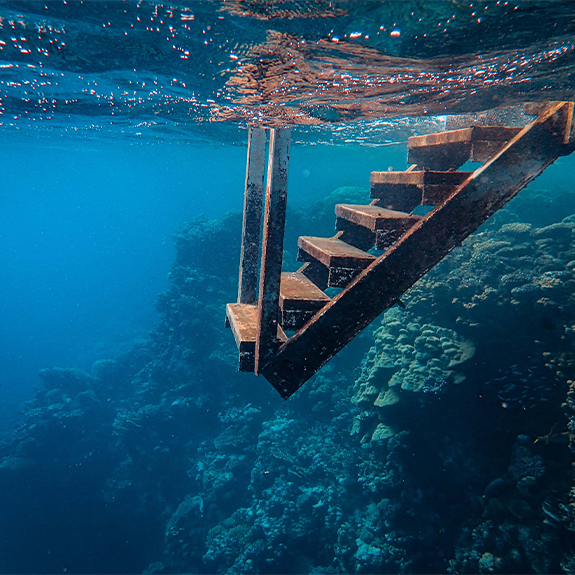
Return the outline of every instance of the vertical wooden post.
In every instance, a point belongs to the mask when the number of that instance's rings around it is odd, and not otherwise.
[[[570,101],[568,104],[568,116],[567,127],[564,142],[567,145],[575,143],[575,117],[574,119],[575,103]]]
[[[283,254],[284,233],[287,201],[287,184],[291,130],[287,128],[270,130],[269,153],[264,221],[262,254],[260,272],[257,334],[255,356],[255,373],[259,375],[260,369],[275,352],[277,348],[278,310]]]
[[[242,242],[239,273],[238,303],[247,304],[255,304],[257,297],[257,288],[263,196],[265,164],[266,130],[262,128],[253,127],[249,129],[244,204]]]

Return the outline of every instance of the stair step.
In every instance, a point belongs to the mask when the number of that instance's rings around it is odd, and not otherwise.
[[[326,238],[306,236],[299,237],[298,245],[301,251],[317,260],[327,267],[334,267],[363,269],[368,266],[375,257],[336,238]]]
[[[255,351],[257,335],[258,310],[257,305],[247,304],[228,303],[226,306],[226,323],[232,330],[239,352],[239,371],[253,372],[255,368]],[[287,338],[281,327],[278,325],[277,337],[280,342],[286,342]]]
[[[387,249],[401,237],[409,229],[422,218],[421,217],[380,207],[376,205],[357,205],[337,204],[335,210],[337,218],[336,228],[344,232],[340,239],[353,244],[353,236],[359,235],[364,246],[366,242],[366,231],[371,238],[370,245],[379,250]]]
[[[279,303],[281,314],[281,322],[283,329],[298,330],[321,309],[324,305],[330,301],[329,297],[304,275],[296,272],[297,273],[282,273],[281,278],[281,282]]]
[[[418,166],[438,170],[457,169],[467,161],[486,162],[496,153],[522,129],[518,127],[476,126],[467,128],[420,136],[410,137],[408,141],[408,162]]]
[[[326,287],[344,287],[361,271],[367,267],[375,260],[374,256],[363,251],[336,238],[325,238],[305,236],[301,236],[298,241],[298,261],[305,261],[313,263],[309,268],[314,270],[314,276],[317,269],[316,263],[321,264],[327,271]],[[306,269],[301,271],[314,282],[313,276],[308,274]]]
[[[327,267],[315,260],[304,263],[302,267],[298,271],[298,273],[302,274],[316,285],[319,289],[324,290],[329,286],[330,271]]]
[[[382,172],[372,172],[370,177],[371,187],[371,197],[377,199],[377,205],[389,209],[410,212],[419,205],[437,205],[443,201],[472,174],[472,172],[417,170],[396,172],[392,171]]]

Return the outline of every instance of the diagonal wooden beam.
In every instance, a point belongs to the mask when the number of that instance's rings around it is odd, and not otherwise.
[[[266,132],[264,128],[251,127],[249,131],[243,218],[242,245],[241,249],[238,294],[238,304],[255,304],[257,297],[257,285],[259,269],[259,258],[263,197],[265,165]]]
[[[571,104],[564,102],[555,104],[520,132],[490,160],[481,167],[449,197],[413,227],[393,246],[367,268],[346,288],[329,303],[306,325],[279,348],[277,352],[260,370],[285,399],[289,397],[329,360],[379,315],[390,306],[422,276],[561,155],[565,154],[565,136],[570,127]]]
[[[283,254],[284,235],[287,200],[287,184],[291,130],[287,128],[270,130],[269,154],[261,261],[259,287],[258,308],[257,337],[255,351],[255,373],[259,374],[261,366],[275,353],[279,344],[277,337],[279,310],[279,299]]]

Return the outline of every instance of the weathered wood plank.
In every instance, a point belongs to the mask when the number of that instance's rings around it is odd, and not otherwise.
[[[411,170],[396,172],[392,171],[382,172],[372,172],[370,176],[371,192],[371,198],[377,198],[377,205],[389,209],[410,212],[419,205],[436,205],[454,191],[473,172],[456,171],[418,170],[410,169]]]
[[[471,158],[472,152],[472,142],[456,142],[454,143],[447,143],[440,146],[414,148],[413,150],[408,150],[408,161],[416,163],[419,168],[427,168],[437,170],[456,170],[467,162]]]
[[[259,258],[265,165],[266,129],[254,127],[249,129],[244,202],[242,242],[240,260],[238,294],[238,303],[255,304],[257,296],[257,285],[259,269]]]
[[[464,171],[443,171],[421,170],[411,170],[402,172],[372,172],[370,177],[372,198],[377,198],[376,205],[389,209],[411,212],[419,205],[437,205],[447,198],[462,183],[470,176],[472,172]]]
[[[302,274],[295,272],[290,273],[282,273],[281,279],[280,306],[286,309],[297,309],[316,310],[322,307],[326,303],[330,301],[330,298],[312,282]]]
[[[226,319],[229,326],[232,330],[238,349],[239,355],[238,370],[244,372],[249,371],[253,371],[254,366],[255,343],[257,335],[257,307],[252,304],[227,304],[226,309]]]
[[[336,228],[338,231],[338,237],[346,243],[366,252],[375,246],[376,240],[376,233],[370,229],[350,221],[338,217],[336,221]]]
[[[227,304],[226,309],[226,318],[227,322],[231,328],[239,351],[239,361],[238,370],[244,372],[253,372],[255,365],[255,351],[257,335],[257,322],[258,312],[256,304]],[[281,327],[278,326],[277,336],[279,341],[285,342],[287,338]]]
[[[285,399],[289,397],[334,355],[340,350],[380,314],[389,307],[423,275],[539,174],[565,152],[565,137],[570,109],[569,103],[559,103],[548,110],[520,132],[491,159],[480,168],[444,203],[437,207],[406,233],[396,244],[361,273],[350,286],[335,297],[301,330],[280,347],[277,353],[260,371]]]
[[[509,140],[520,132],[522,128],[516,127],[486,126],[476,126],[472,127],[418,136],[413,136],[408,139],[408,149],[440,145],[451,143],[461,143],[483,141],[496,141],[505,142]]]
[[[523,105],[524,113],[528,115],[532,115],[537,116],[544,112],[548,107],[552,105],[557,102],[546,101],[541,102],[525,102]]]
[[[304,275],[296,272],[297,273],[282,273],[279,304],[281,312],[283,329],[295,330],[300,328],[324,306],[330,301],[329,297]]]
[[[287,187],[291,130],[287,128],[270,130],[269,154],[263,236],[258,303],[258,329],[255,354],[255,372],[259,374],[261,366],[275,353],[277,346],[278,309],[283,253],[285,222],[287,202]]]
[[[413,169],[404,171],[373,171],[370,175],[370,180],[371,184],[403,185],[413,185],[421,187],[428,185],[449,185],[453,186],[460,185],[472,172],[445,171],[429,170],[417,170]]]
[[[568,119],[564,142],[567,147],[571,144],[575,144],[575,102],[569,102]],[[571,153],[570,151],[566,153]]]
[[[257,334],[257,306],[253,304],[232,304],[230,303],[226,305],[226,316],[233,333],[239,351],[254,351]]]
[[[421,204],[425,206],[434,206],[438,205],[444,201],[459,187],[460,184],[452,186],[440,185],[429,185],[425,186],[423,193]],[[470,174],[469,172],[461,172],[463,173]],[[466,179],[465,177],[462,182]]]
[[[363,249],[374,247],[379,250],[387,249],[414,225],[421,217],[397,211],[385,209],[375,205],[354,205],[338,204],[335,209],[337,218],[336,223],[336,229],[343,231],[342,240],[353,244],[356,237],[363,243],[357,246]]]
[[[408,141],[408,162],[435,170],[457,169],[468,160],[480,162],[486,161],[496,153],[502,146],[519,132],[522,128],[512,127],[477,126],[469,128],[449,131],[436,134],[410,137]]]
[[[570,109],[569,113],[569,118],[565,135],[565,147],[563,155],[568,155],[573,151],[569,144],[575,144],[575,127],[574,114],[575,102],[569,102]],[[552,106],[559,102],[553,101],[545,101],[543,102],[529,102],[523,104],[525,114],[532,115],[539,115]]]
[[[362,226],[373,232],[407,222],[411,225],[417,222],[420,218],[403,212],[386,209],[375,205],[362,205],[338,204],[335,208],[336,217]]]
[[[298,261],[306,261],[310,263],[309,267],[301,272],[323,290],[326,287],[345,287],[362,270],[375,260],[374,256],[339,239],[340,233],[336,237],[328,238],[301,236],[298,241],[299,248],[297,257]]]
[[[377,177],[376,174],[385,174],[385,172],[372,172],[370,188],[370,196],[375,199],[374,204],[387,209],[407,212],[411,212],[422,203],[423,192],[417,176],[414,183],[408,181],[404,183],[392,181],[377,181],[383,179]],[[410,172],[404,172],[406,175]]]
[[[328,268],[334,267],[338,267],[354,269],[363,269],[376,258],[375,257],[336,238],[326,238],[306,236],[301,236],[298,241],[299,250],[298,255],[298,260],[303,261],[308,261],[312,258],[320,262]]]
[[[302,274],[315,284],[319,289],[324,290],[329,286],[329,269],[315,260],[304,263],[302,267],[298,269],[298,273]]]

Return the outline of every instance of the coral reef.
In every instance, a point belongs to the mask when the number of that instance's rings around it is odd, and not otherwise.
[[[368,352],[361,366],[362,370],[357,383],[358,388],[352,400],[362,409],[369,410],[372,416],[377,416],[380,410],[396,404],[408,395],[421,391],[425,393],[438,393],[440,387],[449,381],[460,383],[465,379],[465,375],[452,369],[472,357],[475,351],[473,343],[460,337],[453,330],[409,320],[409,314],[398,310],[391,310],[384,317],[379,328],[374,333],[375,344]],[[392,428],[380,422],[375,429],[373,440],[380,440],[393,435]],[[366,419],[363,414],[357,417],[353,429],[354,433],[359,431]],[[363,441],[370,439],[364,435]]]
[[[90,373],[74,369],[46,369],[34,399],[23,406],[26,420],[0,446],[0,490],[8,495],[0,513],[0,570],[6,572],[287,573],[572,572],[575,567],[575,476],[572,464],[575,451],[575,218],[561,212],[551,193],[529,190],[413,287],[405,297],[406,309],[392,308],[286,403],[268,385],[249,374],[237,374],[235,345],[222,320],[223,304],[234,299],[242,217],[231,213],[216,221],[199,218],[175,233],[176,254],[169,291],[157,300],[162,319],[149,340],[113,359],[96,361]],[[288,212],[288,247],[300,233],[327,233],[333,228],[333,203],[364,197],[366,190],[342,188],[317,205]],[[295,254],[287,250],[286,265],[295,265]]]

